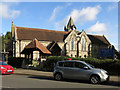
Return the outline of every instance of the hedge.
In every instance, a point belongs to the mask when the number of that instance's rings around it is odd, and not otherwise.
[[[11,57],[8,57],[8,64],[12,66],[17,68],[21,68],[22,66],[22,65],[24,58]]]
[[[77,60],[84,61],[89,64],[94,66],[96,68],[101,68],[108,71],[110,73],[115,74],[119,74],[120,64],[120,60],[107,59],[103,59],[89,58],[91,57],[87,58],[79,58],[75,57],[74,59],[74,57],[70,57],[56,56],[52,56],[48,57],[44,64],[44,69],[45,67],[47,71],[53,71],[54,69],[54,67],[57,61],[60,61],[67,60],[67,58],[71,58],[73,60]]]
[[[44,63],[43,68],[44,68],[48,71],[53,71],[55,65],[57,61],[63,61],[65,57],[57,56],[49,56]]]

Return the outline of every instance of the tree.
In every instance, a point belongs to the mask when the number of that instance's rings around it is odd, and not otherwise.
[[[2,37],[2,51],[4,51],[4,45],[5,43],[5,48],[6,52],[10,52],[8,53],[12,54],[12,36],[11,32],[7,32],[5,36],[3,34]]]
[[[2,44],[1,46],[2,42],[2,36],[0,36],[0,60],[2,60],[2,53],[1,55],[2,49]]]

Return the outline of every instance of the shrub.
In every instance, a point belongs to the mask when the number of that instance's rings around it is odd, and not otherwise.
[[[111,74],[119,74],[119,71],[118,71],[120,67],[120,60],[106,59],[102,59],[90,58],[81,59],[87,63],[92,65],[96,67],[97,68],[101,68],[107,71]]]
[[[32,60],[32,63],[34,67],[38,67],[36,66],[39,65],[38,60]]]
[[[21,68],[22,66],[22,65],[24,58],[20,58],[12,57],[8,57],[8,64],[12,66],[17,68]]]
[[[110,73],[120,74],[119,73],[119,71],[118,71],[120,67],[120,60],[105,59],[98,59],[89,57],[87,58],[83,58],[77,57],[79,58],[75,57],[70,57],[56,56],[51,56],[49,57],[48,57],[44,64],[44,69],[45,67],[47,71],[53,71],[55,65],[57,61],[60,61],[67,60],[67,58],[71,58],[73,60],[77,60],[84,61],[89,64],[97,68],[101,68],[106,70]]]
[[[55,65],[57,61],[63,61],[64,59],[64,57],[60,56],[51,56],[47,58],[44,64],[44,68],[48,71],[53,71]]]
[[[68,60],[66,59],[71,58],[73,60],[80,60],[82,58],[78,57],[64,57],[64,60]]]

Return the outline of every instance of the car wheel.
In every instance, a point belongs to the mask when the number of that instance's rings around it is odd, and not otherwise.
[[[57,72],[54,76],[54,79],[58,81],[62,80],[62,74],[58,73]]]
[[[90,78],[90,83],[95,84],[101,83],[100,82],[100,80],[99,76],[95,75],[92,75]]]

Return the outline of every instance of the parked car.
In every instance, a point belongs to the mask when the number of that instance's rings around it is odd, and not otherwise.
[[[2,61],[0,61],[0,70],[1,74],[13,74],[14,72],[14,71],[13,67]]]
[[[107,72],[108,71],[102,70],[104,69],[99,69],[95,68],[92,66],[88,64],[83,61],[71,60],[72,61],[65,60],[67,61],[59,61],[57,62],[55,67],[54,68],[54,73],[53,71],[54,79],[59,80],[61,80],[65,78],[68,79],[73,79],[82,80],[86,80],[90,81],[90,83],[96,84],[104,81],[108,81],[109,80],[109,76]]]

